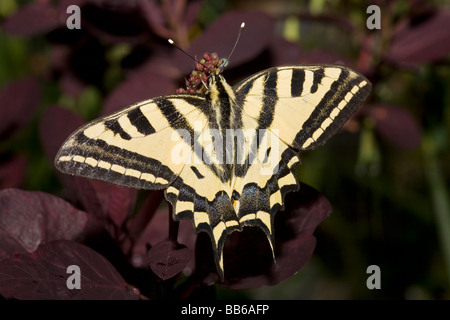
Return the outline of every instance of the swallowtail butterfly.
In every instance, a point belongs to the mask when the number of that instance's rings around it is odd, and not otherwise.
[[[75,131],[64,143],[56,156],[55,165],[62,172],[110,182],[124,186],[148,190],[165,189],[165,197],[173,207],[174,220],[189,219],[197,232],[206,231],[211,238],[217,268],[222,280],[224,276],[223,249],[226,236],[235,231],[241,231],[244,226],[257,226],[265,233],[273,250],[273,223],[275,214],[282,208],[285,195],[300,188],[292,166],[300,162],[299,151],[313,149],[323,144],[340,129],[370,93],[371,85],[364,76],[346,67],[334,65],[291,65],[262,70],[231,87],[221,74],[222,67],[210,70],[206,93],[185,93],[163,96],[140,102],[108,116],[93,121]]]

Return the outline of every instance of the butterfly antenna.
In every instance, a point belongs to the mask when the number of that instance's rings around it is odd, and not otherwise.
[[[200,63],[197,59],[178,46],[175,43],[172,39],[168,39],[168,42],[176,48],[192,59],[196,62],[199,63]]]
[[[245,26],[245,22],[242,22],[240,28],[234,45],[227,59],[226,60],[228,61],[234,52],[235,48],[236,48],[240,38],[242,31]]]

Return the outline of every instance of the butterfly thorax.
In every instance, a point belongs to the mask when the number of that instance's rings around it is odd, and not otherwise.
[[[216,115],[217,123],[222,130],[227,129],[233,129],[234,118],[235,96],[234,92],[232,88],[221,75],[217,74],[218,75],[212,75],[210,79],[209,90],[209,97],[211,102],[212,110],[214,110]]]
[[[218,172],[221,180],[231,188],[231,182],[234,170],[233,161],[235,149],[233,139],[229,139],[228,134],[235,129],[233,125],[235,123],[234,118],[235,113],[234,110],[236,105],[234,92],[232,88],[220,74],[212,74],[209,79],[209,86],[206,95],[210,103],[210,111],[215,119],[214,123],[209,123],[210,129],[216,130],[214,135],[214,149],[212,158],[217,160],[220,164],[216,166]],[[227,191],[231,195],[232,191],[231,189]]]

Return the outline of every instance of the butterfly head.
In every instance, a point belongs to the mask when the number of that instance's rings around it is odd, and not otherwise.
[[[174,44],[173,40],[169,39],[168,42],[193,59],[196,63],[196,69],[192,71],[188,79],[186,79],[186,89],[182,88],[177,89],[175,93],[206,93],[214,83],[221,79],[216,77],[223,72],[224,68],[228,66],[230,57],[231,57],[238,43],[242,30],[245,26],[244,21],[240,27],[236,41],[227,59],[225,58],[219,59],[217,53],[204,53],[203,58],[200,60],[192,56],[182,49]]]

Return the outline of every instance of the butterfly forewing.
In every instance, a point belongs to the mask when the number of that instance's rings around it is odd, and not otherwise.
[[[106,181],[126,186],[145,189],[161,189],[170,185],[181,172],[188,158],[192,156],[191,142],[189,135],[179,134],[190,130],[190,124],[186,119],[190,118],[194,119],[200,115],[200,109],[195,105],[204,103],[204,99],[196,96],[189,104],[180,96],[168,96],[170,97],[152,99],[132,106],[105,118],[92,121],[72,134],[63,145],[56,156],[55,163],[56,167],[62,171],[68,173]],[[176,103],[182,99],[183,103]]]
[[[347,68],[339,66],[292,66],[272,68],[256,74],[234,86],[238,97],[241,96],[243,112],[257,120],[259,126],[270,130],[279,135],[280,139],[297,150],[309,150],[325,143],[331,136],[335,134],[355,111],[369,94],[371,86],[367,79],[361,75]]]

